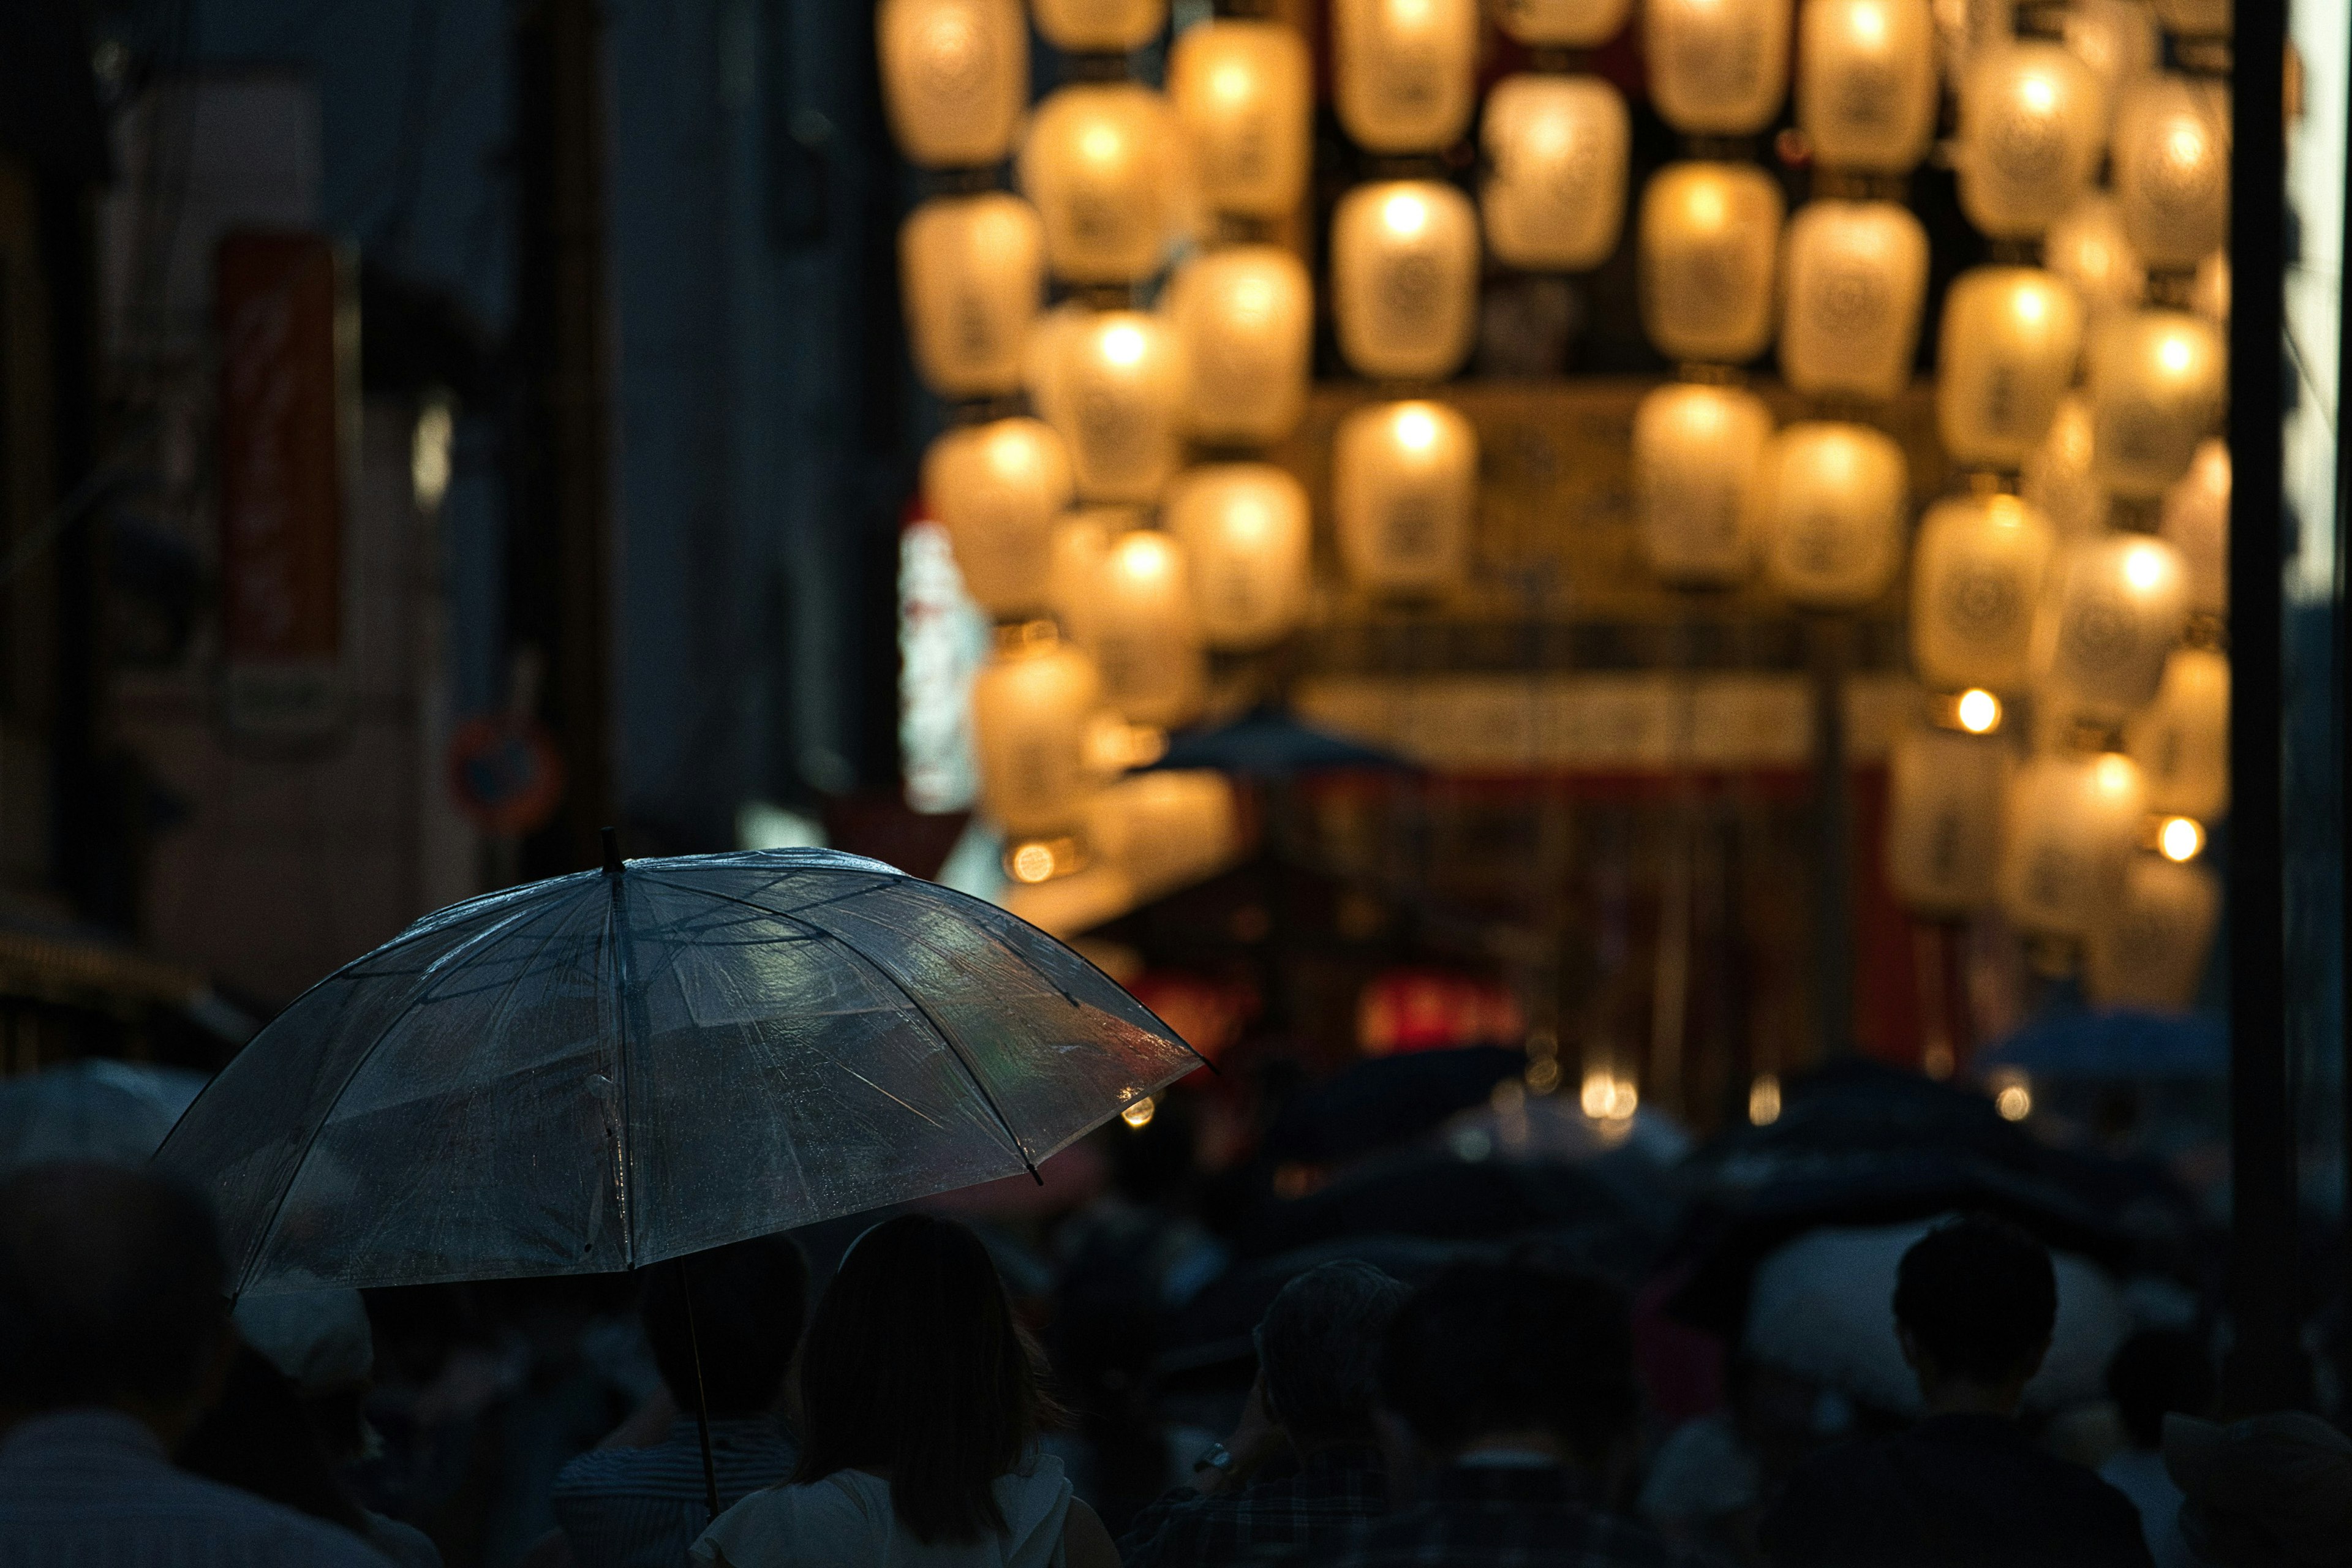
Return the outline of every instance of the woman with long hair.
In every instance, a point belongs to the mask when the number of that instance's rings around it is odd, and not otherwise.
[[[820,1300],[801,1349],[797,1384],[803,1448],[789,1481],[751,1496],[719,1518],[693,1546],[693,1561],[715,1568],[770,1568],[824,1563],[829,1568],[1118,1568],[1116,1548],[1095,1513],[1075,1497],[1056,1458],[1037,1452],[1035,1437],[1050,1405],[1040,1386],[1039,1354],[1015,1321],[1003,1284],[979,1237],[960,1223],[910,1214],[877,1225],[855,1244]]]

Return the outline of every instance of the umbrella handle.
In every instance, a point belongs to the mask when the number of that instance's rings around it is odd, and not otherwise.
[[[698,1331],[688,1260],[683,1256],[677,1260],[688,1332],[689,1347],[695,1375],[695,1407],[709,1518],[715,1521],[720,1510]]]

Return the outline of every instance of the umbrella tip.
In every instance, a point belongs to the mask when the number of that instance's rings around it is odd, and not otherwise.
[[[608,875],[620,875],[624,869],[624,863],[619,849],[616,828],[607,826],[601,829],[601,838],[603,852],[604,872]]]

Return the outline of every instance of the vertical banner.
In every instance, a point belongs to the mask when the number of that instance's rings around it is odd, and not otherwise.
[[[221,373],[217,417],[225,713],[231,729],[257,734],[303,736],[330,732],[341,723],[342,524],[353,403],[356,334],[344,262],[330,239],[309,233],[244,231],[224,237],[216,256],[215,305]]]

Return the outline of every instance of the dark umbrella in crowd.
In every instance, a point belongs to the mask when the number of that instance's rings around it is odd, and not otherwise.
[[[860,858],[805,848],[622,862],[609,843],[606,868],[475,899],[431,916],[305,993],[199,1095],[156,1158],[211,1197],[238,1294],[340,1285],[368,1287],[636,1268],[723,1244],[1024,1171],[1200,1062],[1152,1014],[1076,954],[995,907]]]

